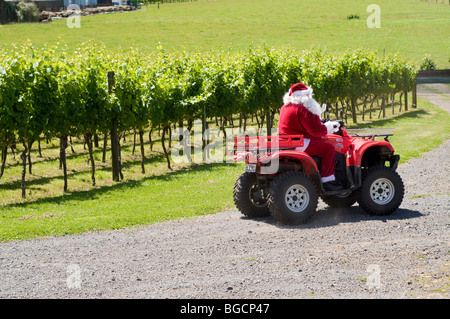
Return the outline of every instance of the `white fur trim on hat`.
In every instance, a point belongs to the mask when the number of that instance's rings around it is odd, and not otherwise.
[[[297,90],[291,93],[291,95],[312,95],[313,91],[313,89],[311,88],[309,88],[305,90]]]

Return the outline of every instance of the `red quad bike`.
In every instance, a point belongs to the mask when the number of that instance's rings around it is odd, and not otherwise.
[[[334,146],[336,152],[335,175],[337,183],[342,186],[341,190],[330,192],[323,189],[319,170],[321,163],[321,159],[293,149],[303,146],[303,135],[297,135],[241,137],[235,138],[234,151],[234,161],[244,160],[246,164],[246,172],[241,175],[235,183],[233,196],[235,204],[242,214],[251,218],[265,217],[271,214],[281,223],[292,225],[302,224],[308,221],[316,211],[319,195],[329,207],[342,208],[350,207],[357,201],[361,208],[369,214],[377,216],[388,215],[395,211],[401,204],[404,194],[404,186],[401,178],[396,170],[400,156],[394,154],[394,150],[388,139],[391,133],[361,134],[359,130],[347,130],[341,120],[339,131],[334,134],[327,135],[327,142]],[[374,140],[379,136],[384,137],[384,141]]]

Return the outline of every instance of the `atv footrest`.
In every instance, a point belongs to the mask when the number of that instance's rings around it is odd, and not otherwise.
[[[352,188],[338,190],[334,191],[325,191],[322,187],[323,193],[323,195],[329,196],[333,195],[337,195],[344,194],[350,192],[354,190],[354,187],[350,187]]]

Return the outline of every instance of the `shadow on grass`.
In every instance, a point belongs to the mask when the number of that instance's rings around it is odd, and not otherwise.
[[[60,171],[61,174],[56,176],[48,177],[41,176],[26,180],[26,184],[27,188],[32,188],[50,183],[54,180],[63,180],[63,173],[61,169]],[[17,190],[21,188],[21,181],[17,180],[9,182],[1,183],[0,179],[0,190]],[[79,171],[71,172],[70,163],[68,163],[68,181],[70,184],[70,179],[76,176],[86,174],[90,175],[91,173],[90,169],[86,163],[87,168]],[[159,154],[154,156],[148,157],[145,158],[144,165],[150,165],[158,162],[162,162],[166,159],[163,154]],[[110,172],[111,170],[110,163],[106,164],[101,162],[99,164],[96,160],[96,172]],[[125,169],[142,164],[140,159],[138,160],[128,160],[122,164],[122,168]],[[29,177],[28,170],[26,175]],[[80,157],[81,155],[75,155]],[[57,160],[56,158],[55,164]]]
[[[350,122],[348,125],[349,128],[364,128],[383,127],[387,127],[390,123],[394,123],[398,121],[403,119],[416,118],[420,118],[422,117],[430,114],[429,112],[423,109],[415,109],[415,110],[395,116],[390,118],[371,120],[371,122],[365,123],[351,124]]]
[[[31,151],[32,164],[34,165],[39,164],[45,162],[59,162],[59,145],[48,146],[42,147],[42,152],[43,154],[49,151],[56,153],[52,156],[44,156],[40,157],[38,151],[36,142]],[[76,143],[72,144],[79,150],[72,152],[70,149],[70,145],[66,150],[66,157],[67,161],[78,160],[81,158],[87,162],[89,155],[87,147],[83,147],[83,143]],[[19,157],[22,151],[23,150],[17,149],[15,151],[15,162],[11,163],[7,163],[5,167],[6,169],[13,167],[22,166],[22,163]],[[103,147],[99,146],[100,147],[94,147],[94,152],[93,152],[95,159],[103,157]],[[133,148],[133,144],[125,144],[121,146],[122,153],[132,153],[131,149]],[[140,156],[140,145],[136,143],[136,148],[134,154],[131,156]],[[149,151],[149,142],[144,142],[144,147],[147,154]],[[107,157],[109,157],[111,153],[111,149],[108,146],[106,150]],[[154,139],[153,143],[160,142],[160,139]],[[12,156],[12,155],[8,148],[8,157]],[[150,151],[151,153],[156,151]]]
[[[215,167],[228,167],[236,164],[232,163],[215,163],[213,164],[192,164],[188,167],[179,169],[175,171],[170,172],[159,175],[145,177],[139,180],[120,182],[116,184],[108,186],[100,186],[92,189],[80,191],[70,192],[58,196],[47,198],[42,198],[23,203],[8,204],[1,206],[5,208],[20,207],[25,207],[32,204],[60,204],[69,201],[82,201],[100,198],[102,194],[116,190],[124,190],[132,188],[140,187],[147,181],[165,181],[167,182],[178,176],[184,176],[193,172],[200,172],[209,171]]]

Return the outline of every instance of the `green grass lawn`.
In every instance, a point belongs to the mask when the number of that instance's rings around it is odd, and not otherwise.
[[[21,167],[18,154],[14,160],[9,152],[4,176],[0,180],[0,241],[31,238],[42,236],[61,235],[142,225],[165,220],[209,214],[232,207],[232,191],[234,182],[244,169],[243,163],[191,164],[172,164],[172,170],[168,170],[157,132],[153,137],[155,144],[152,151],[149,151],[149,142],[146,138],[146,174],[141,174],[139,148],[137,144],[135,155],[132,153],[133,139],[130,133],[122,144],[122,155],[124,179],[122,182],[112,182],[111,175],[110,151],[108,148],[108,158],[104,164],[101,160],[102,155],[101,142],[94,154],[96,165],[96,187],[91,186],[90,165],[87,164],[87,153],[81,141],[74,139],[74,155],[68,147],[67,163],[69,192],[64,195],[62,173],[59,166],[57,140],[52,140],[48,145],[42,140],[42,157],[39,157],[36,147],[32,151],[33,170],[32,174],[27,173],[27,199],[20,199],[20,181]]]
[[[81,17],[81,28],[68,28],[65,20],[58,20],[45,24],[13,24],[0,27],[0,43],[9,44],[14,43],[21,44],[29,39],[37,46],[58,42],[67,43],[70,49],[74,49],[84,41],[91,39],[103,42],[109,49],[120,48],[126,50],[131,47],[153,51],[159,43],[168,51],[175,50],[197,51],[210,50],[241,51],[247,49],[250,44],[259,45],[266,45],[271,48],[290,47],[298,50],[319,47],[332,51],[359,48],[376,50],[381,54],[399,53],[418,64],[427,53],[437,64],[438,68],[448,68],[450,55],[450,34],[448,30],[448,19],[450,15],[450,6],[413,0],[380,0],[375,3],[380,6],[381,27],[369,29],[366,22],[371,12],[366,11],[368,5],[374,2],[370,0],[344,0],[340,1],[328,0],[315,1],[281,0],[221,0],[211,1],[201,0],[197,2],[173,3],[160,5],[160,9],[154,4],[134,12]],[[359,19],[346,19],[351,14],[359,15]]]
[[[233,180],[237,178],[242,171],[242,165],[228,164],[217,164],[215,165],[200,165],[157,176],[146,177],[138,181],[129,181],[110,186],[98,187],[94,189],[40,199],[26,204],[7,205],[0,207],[0,241],[29,238],[40,236],[62,235],[148,224],[155,222],[178,218],[187,218],[204,214],[214,213],[231,205]]]

